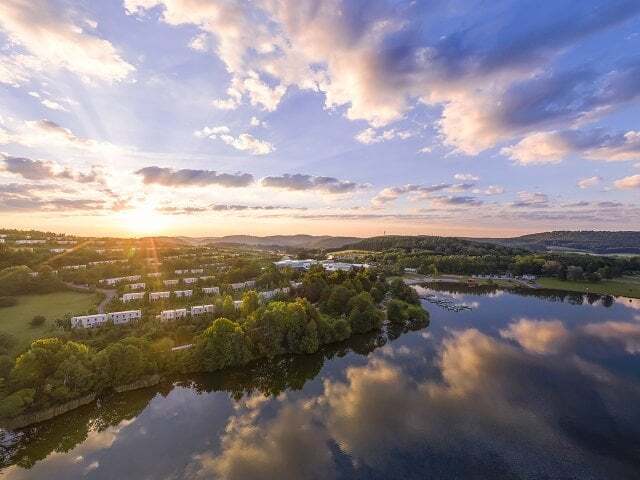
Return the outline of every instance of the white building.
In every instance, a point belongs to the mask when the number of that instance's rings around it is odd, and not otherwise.
[[[207,280],[215,278],[213,275],[209,275],[207,276],[200,276],[199,279],[202,280]]]
[[[199,274],[204,273],[204,269],[202,268],[195,268],[197,269],[192,269],[191,268],[190,273],[195,274]]]
[[[163,291],[159,292],[150,292],[149,295],[149,301],[155,301],[157,300],[170,298],[170,293],[172,292],[166,291]]]
[[[45,244],[47,240],[33,239],[19,239],[15,241],[15,244],[23,245],[32,244]]]
[[[160,316],[161,321],[176,320],[174,319],[183,318],[187,316],[187,309],[183,308],[182,309],[168,310],[161,311]]]
[[[177,298],[186,297],[191,297],[193,293],[193,290],[178,290],[174,291],[174,293]]]
[[[239,310],[242,304],[242,302],[241,300],[237,300],[233,302],[234,308],[237,310]]]
[[[266,301],[280,294],[285,294],[289,293],[289,288],[287,287],[282,287],[284,288],[279,288],[267,291],[259,292],[258,295],[262,301]]]
[[[232,283],[231,286],[233,290],[241,290],[253,287],[255,286],[255,280],[248,280],[250,281],[236,283]]]
[[[192,284],[197,283],[198,279],[199,278],[192,277],[188,277],[190,278],[183,278],[183,282],[186,284]]]
[[[178,279],[167,279],[162,281],[165,286],[171,286],[178,285],[179,281]]]
[[[116,325],[128,323],[133,320],[138,320],[142,317],[141,310],[131,310],[129,311],[113,312],[107,314],[107,319],[111,321]]]
[[[98,314],[82,316],[76,316],[71,318],[71,324],[72,328],[93,328],[104,324],[108,321],[112,321],[116,325],[128,323],[133,320],[139,320],[142,316],[141,310],[131,310],[129,311],[123,311],[104,314]]]
[[[144,299],[145,295],[145,292],[132,292],[130,293],[124,293],[121,298],[121,301],[124,302],[135,301]]]
[[[219,295],[220,294],[220,290],[219,287],[215,286],[217,287],[202,287],[202,292],[205,294],[211,295],[211,294],[215,295]]]
[[[322,263],[323,268],[327,271],[349,271],[353,269],[365,269],[369,268],[369,264],[357,264],[341,262],[326,261]]]
[[[135,281],[141,280],[141,275],[132,275],[130,276],[118,277],[103,279],[99,282],[104,283],[112,286],[124,281],[137,282]]]
[[[287,258],[273,263],[278,269],[286,268],[290,268],[294,269],[303,270],[301,269],[307,270],[313,265],[317,264],[319,262],[313,259],[297,260],[292,260]]]
[[[79,264],[81,265],[74,265],[62,266],[62,269],[65,270],[75,270],[86,269],[88,265],[84,264]]]
[[[99,326],[107,322],[107,314],[93,314],[95,315],[75,316],[71,318],[71,328],[91,328]]]
[[[162,276],[162,273],[160,272],[150,272],[152,273],[147,273],[147,277],[156,278],[158,278]]]
[[[295,289],[299,288],[303,286],[303,282],[290,281],[290,286]]]
[[[129,290],[137,290],[144,289],[146,286],[147,285],[143,282],[139,283],[136,283],[128,284],[127,287]]]
[[[51,250],[50,248],[50,253],[52,253],[57,254],[66,252],[69,249],[63,248],[52,248]]]

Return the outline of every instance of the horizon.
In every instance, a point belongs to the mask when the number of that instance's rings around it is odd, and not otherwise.
[[[112,0],[101,2],[59,0],[7,1],[0,4],[0,215],[3,225],[93,236],[199,236],[305,234],[367,237],[381,234],[502,237],[557,230],[640,230],[640,128],[635,114],[640,99],[638,51],[640,47],[640,3],[631,0],[534,3],[516,0],[477,9],[474,1],[425,5],[420,2],[333,0],[314,5],[308,1],[224,1]]]

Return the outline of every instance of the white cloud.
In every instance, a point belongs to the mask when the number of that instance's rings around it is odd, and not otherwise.
[[[217,126],[215,127],[206,127],[195,132],[194,135],[199,138],[208,138],[213,140],[218,139],[238,150],[242,151],[246,151],[254,155],[265,155],[274,151],[275,147],[269,142],[258,139],[247,133],[243,133],[237,136],[233,136],[228,126]]]
[[[52,110],[67,112],[68,112],[68,109],[64,106],[57,102],[47,99],[43,99],[41,102],[43,106]]]
[[[584,178],[578,181],[577,186],[582,189],[587,189],[596,186],[600,183],[601,179],[601,177],[597,176],[591,176],[593,177]]]
[[[627,189],[636,189],[640,188],[640,175],[636,175],[628,176],[618,180],[614,182],[615,187],[622,190]]]
[[[4,0],[0,5],[0,27],[9,37],[11,41],[25,48],[33,58],[22,56],[13,58],[20,60],[22,64],[13,75],[18,82],[23,81],[35,64],[38,70],[44,65],[59,69],[66,69],[87,80],[102,80],[110,82],[121,81],[135,70],[133,66],[122,59],[115,47],[108,41],[85,33],[83,29],[70,21],[68,15],[62,8],[56,8],[47,0],[31,0],[27,2],[16,0]]]
[[[358,142],[369,145],[397,138],[403,140],[410,138],[415,134],[413,132],[406,130],[402,130],[390,129],[379,132],[372,128],[368,128],[358,133],[355,138]]]
[[[471,174],[461,174],[459,173],[454,175],[454,179],[461,181],[478,181],[479,177],[475,175]]]

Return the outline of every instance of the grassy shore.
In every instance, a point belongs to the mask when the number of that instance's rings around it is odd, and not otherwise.
[[[631,277],[627,276],[598,282],[579,282],[565,281],[555,278],[546,277],[538,279],[537,284],[541,287],[551,289],[588,293],[622,296],[633,298],[640,298],[640,277]]]
[[[100,299],[95,293],[86,293],[66,291],[40,295],[24,295],[16,297],[18,301],[17,305],[10,307],[0,308],[0,332],[8,333],[16,337],[20,345],[26,345],[34,339],[42,337],[55,330],[54,321],[68,313],[73,314],[82,313],[96,306]],[[47,320],[43,326],[32,327],[29,322],[36,315],[43,315]]]

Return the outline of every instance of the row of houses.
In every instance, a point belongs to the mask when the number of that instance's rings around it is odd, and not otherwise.
[[[229,284],[233,290],[243,290],[254,287],[256,282],[254,281],[256,280],[251,280],[243,282]]]
[[[142,315],[141,310],[130,310],[126,311],[123,311],[99,314],[80,316],[75,316],[71,318],[71,328],[92,328],[100,326],[110,321],[117,325],[124,324],[141,319]]]
[[[142,279],[141,275],[131,275],[129,276],[128,276],[108,278],[100,280],[100,284],[101,283],[112,286],[116,285],[119,283],[127,281],[128,282],[135,282]]]
[[[273,263],[278,269],[289,268],[296,270],[309,270],[314,265],[322,265],[325,270],[330,271],[349,271],[355,269],[366,269],[371,267],[367,264],[359,264],[342,262],[338,262],[331,260],[319,261],[314,259],[294,260],[286,257],[281,260]]]
[[[205,272],[203,268],[196,268],[194,269],[179,269],[174,272],[177,275],[189,274],[189,273],[193,274],[197,274]]]
[[[149,292],[149,301],[154,301],[171,298],[172,293],[177,298],[191,297],[193,294],[193,289],[187,290],[165,291]],[[142,300],[146,297],[146,292],[127,292],[122,295],[121,300],[123,302]],[[204,294],[209,295],[220,295],[220,288],[216,286],[217,287],[204,287],[201,289]],[[133,285],[141,285],[144,289],[144,283],[132,284]]]

